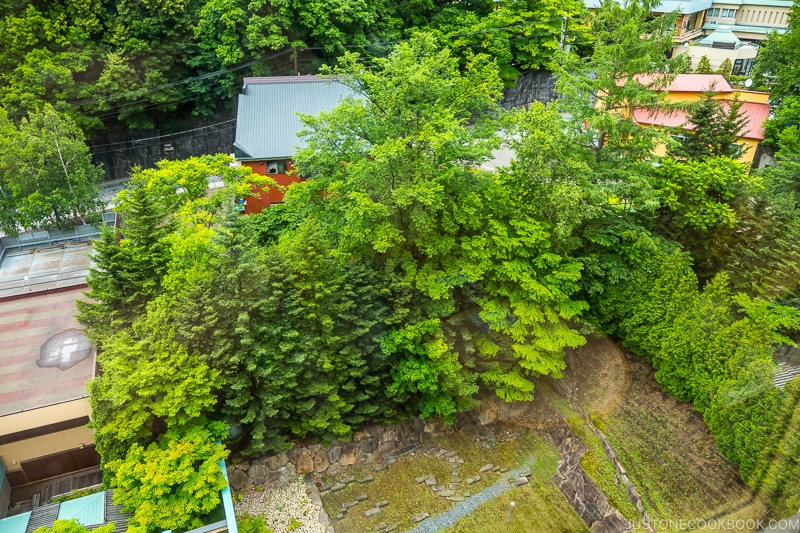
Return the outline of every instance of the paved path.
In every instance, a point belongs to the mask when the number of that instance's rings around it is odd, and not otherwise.
[[[471,496],[464,501],[457,504],[446,512],[427,519],[414,528],[405,533],[435,533],[453,525],[456,521],[473,512],[481,505],[511,490],[515,486],[507,481],[509,477],[517,478],[520,472],[533,466],[534,460],[533,458],[520,468],[501,475],[500,479],[494,484],[480,492]]]

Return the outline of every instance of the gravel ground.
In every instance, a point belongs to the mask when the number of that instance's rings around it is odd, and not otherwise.
[[[247,514],[264,517],[268,527],[276,533],[288,533],[293,519],[297,520],[301,525],[290,531],[294,533],[325,533],[326,527],[319,523],[319,511],[311,502],[306,492],[306,488],[302,478],[298,479],[280,488],[266,489],[260,492],[255,490],[244,493],[240,501],[235,502],[234,507],[236,515]]]
[[[491,486],[459,503],[447,511],[427,519],[414,528],[406,531],[406,533],[435,533],[453,525],[456,521],[473,512],[481,505],[514,488],[514,485],[507,481],[509,477],[517,478],[519,473],[532,465],[533,459],[521,467],[513,471],[503,474],[499,480]]]

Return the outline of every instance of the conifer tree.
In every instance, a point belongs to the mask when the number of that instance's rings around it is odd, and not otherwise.
[[[694,72],[698,74],[712,74],[713,72],[709,59],[707,55],[703,55],[700,59],[696,68]]]
[[[672,151],[675,156],[693,160],[698,160],[714,157],[725,157],[735,159],[741,155],[741,148],[737,142],[746,124],[746,117],[742,116],[741,109],[743,102],[736,99],[729,103],[715,99],[715,91],[706,91],[700,99],[689,110],[685,126],[692,129],[678,130],[683,139],[679,145]]]
[[[729,58],[726,58],[721,64],[719,69],[718,69],[717,73],[723,75],[726,79],[730,76],[732,69],[732,64]]]

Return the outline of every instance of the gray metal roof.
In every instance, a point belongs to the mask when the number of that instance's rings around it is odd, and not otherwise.
[[[304,147],[304,142],[297,135],[303,127],[297,113],[313,115],[333,109],[347,96],[355,95],[350,88],[334,80],[323,79],[313,76],[293,77],[245,78],[243,91],[238,100],[237,125],[234,146],[237,158],[242,160],[263,159],[287,159],[293,156],[297,147]]]

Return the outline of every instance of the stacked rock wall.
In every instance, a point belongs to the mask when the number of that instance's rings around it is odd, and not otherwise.
[[[288,451],[260,457],[252,460],[229,464],[228,469],[229,482],[234,491],[241,491],[253,486],[271,486],[279,482],[294,479],[297,475],[320,474],[336,468],[358,464],[375,464],[376,471],[386,467],[399,457],[408,454],[422,444],[431,441],[438,435],[472,426],[485,425],[498,421],[509,420],[526,410],[526,402],[509,404],[496,398],[487,398],[475,409],[459,414],[452,426],[448,426],[441,420],[427,421],[417,418],[388,425],[370,424],[355,432],[349,441],[334,440],[327,446],[316,444],[300,444]]]

